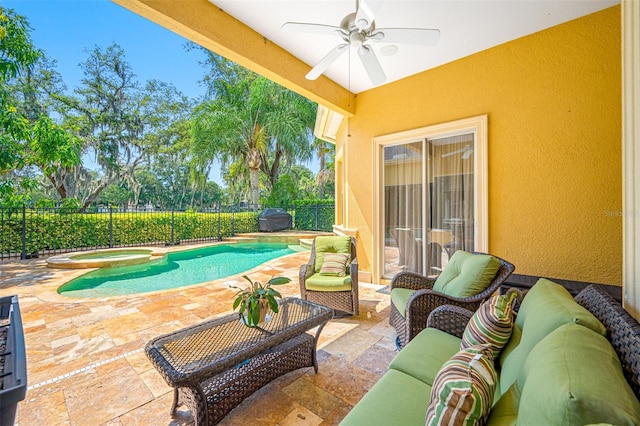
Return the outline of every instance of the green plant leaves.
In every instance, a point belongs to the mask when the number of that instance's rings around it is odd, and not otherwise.
[[[241,276],[251,284],[245,289],[239,289],[233,304],[233,310],[240,308],[239,312],[241,316],[246,311],[247,313],[245,323],[248,326],[256,326],[260,320],[260,311],[261,301],[266,300],[271,311],[275,313],[279,313],[278,304],[276,298],[280,298],[283,296],[270,286],[275,285],[280,285],[289,283],[292,280],[287,277],[273,277],[265,284],[252,280],[248,275]],[[239,287],[231,286],[234,289]]]

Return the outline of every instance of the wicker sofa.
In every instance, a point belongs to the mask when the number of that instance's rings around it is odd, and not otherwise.
[[[499,373],[496,390],[487,421],[489,425],[539,424],[560,425],[587,424],[640,424],[640,325],[607,293],[597,286],[589,286],[573,298],[563,287],[541,278],[524,298],[515,321],[513,333],[496,361]],[[415,337],[391,362],[388,370],[343,420],[342,425],[424,425],[432,384],[442,365],[460,349],[460,337],[473,313],[460,307],[446,305],[438,308],[430,315],[427,328]]]

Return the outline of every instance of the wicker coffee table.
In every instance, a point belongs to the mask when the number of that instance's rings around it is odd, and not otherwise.
[[[241,322],[237,313],[232,314],[155,338],[145,348],[147,356],[169,385],[175,388],[171,416],[175,416],[177,406],[184,405],[191,411],[196,425],[209,425],[217,423],[248,396],[277,377],[299,368],[313,366],[317,373],[316,343],[323,326],[334,316],[331,308],[296,298],[286,298],[279,301],[279,314],[273,314],[271,319],[257,327],[247,327]],[[314,336],[306,332],[318,326]]]

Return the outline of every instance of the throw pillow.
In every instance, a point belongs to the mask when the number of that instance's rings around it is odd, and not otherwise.
[[[477,345],[462,350],[453,356],[444,364],[434,380],[426,415],[425,426],[434,426],[443,424],[454,425],[469,425],[484,424],[490,411],[494,396],[497,378],[489,345]]]
[[[325,253],[324,258],[324,262],[319,272],[321,275],[338,276],[345,276],[345,271],[347,263],[349,260],[349,255],[344,253]]]
[[[492,351],[492,357],[496,360],[500,352],[509,340],[513,329],[513,301],[516,296],[515,292],[510,294],[500,295],[495,296],[484,302],[474,314],[464,330],[461,343],[461,350],[475,345],[484,344],[488,344]]]

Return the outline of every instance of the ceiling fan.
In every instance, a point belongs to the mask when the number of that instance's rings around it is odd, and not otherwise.
[[[386,80],[386,76],[373,49],[367,42],[380,43],[388,43],[411,44],[429,46],[435,45],[440,37],[440,31],[436,29],[414,28],[393,28],[375,29],[375,16],[382,2],[381,0],[356,0],[356,12],[350,14],[343,18],[339,26],[309,23],[286,22],[282,27],[283,30],[296,32],[336,36],[342,39],[343,43],[337,45],[316,64],[305,77],[310,80],[315,80],[327,70],[329,66],[351,47],[356,51],[371,81],[375,85],[381,84]]]
[[[466,160],[470,158],[470,157],[473,153],[473,149],[471,145],[467,145],[463,147],[463,148],[446,153],[441,155],[441,158],[445,158],[451,156],[462,153],[461,159]]]

